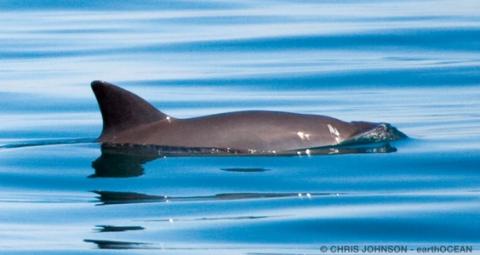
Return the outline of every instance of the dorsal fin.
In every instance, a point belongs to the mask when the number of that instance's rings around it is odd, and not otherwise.
[[[101,112],[103,120],[103,129],[100,138],[113,135],[118,132],[140,125],[167,118],[167,115],[159,111],[154,107],[143,99],[136,95],[126,90],[112,84],[102,81],[93,81],[91,84],[92,89],[97,99]]]

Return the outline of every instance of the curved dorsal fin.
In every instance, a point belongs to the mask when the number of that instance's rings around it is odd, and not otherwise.
[[[136,95],[115,85],[102,81],[92,81],[91,86],[99,105],[103,120],[103,130],[100,139],[105,136],[115,135],[115,133],[140,125],[167,118],[167,115],[159,111],[143,99]]]

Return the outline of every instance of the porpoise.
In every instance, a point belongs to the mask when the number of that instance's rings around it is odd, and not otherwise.
[[[220,151],[226,153],[230,152],[254,154],[288,153],[313,148],[321,148],[331,146],[339,146],[348,144],[386,142],[396,140],[406,136],[388,123],[379,123],[360,121],[346,122],[329,116],[273,111],[242,111],[223,113],[191,118],[176,118],[160,111],[140,97],[126,90],[112,84],[102,81],[92,81],[91,86],[99,105],[103,120],[103,129],[98,139],[99,143],[113,145],[156,146],[171,148],[195,148]]]

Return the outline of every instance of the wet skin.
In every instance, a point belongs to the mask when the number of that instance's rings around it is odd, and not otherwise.
[[[278,153],[303,149],[339,145],[361,134],[385,124],[359,121],[353,122],[347,122],[327,116],[273,111],[250,111],[232,112],[185,119],[180,119],[164,114],[139,97],[123,89],[109,83],[100,81],[93,81],[92,86],[102,113],[104,125],[99,141],[108,144],[124,144],[203,148],[219,148],[237,150],[252,153]]]

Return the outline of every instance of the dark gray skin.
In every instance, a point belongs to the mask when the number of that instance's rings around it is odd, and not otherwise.
[[[318,147],[338,145],[352,138],[375,128],[380,123],[360,122],[346,122],[327,116],[270,111],[247,111],[224,113],[186,119],[177,119],[160,112],[144,100],[137,96],[121,88],[103,81],[94,81],[91,85],[99,104],[104,122],[102,134],[99,138],[100,143],[117,144],[150,145],[182,147],[216,148],[231,149],[253,153],[278,153]]]

